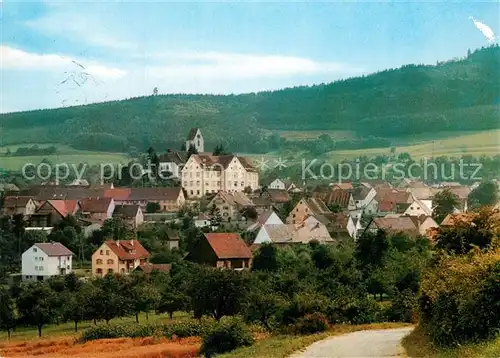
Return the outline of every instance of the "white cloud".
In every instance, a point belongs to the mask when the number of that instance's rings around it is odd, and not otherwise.
[[[77,71],[84,72],[97,77],[102,80],[117,79],[126,75],[127,71],[120,69],[103,65],[94,61],[90,61],[54,54],[40,54],[27,52],[22,50],[6,46],[0,46],[0,68],[3,70],[17,70],[21,69],[28,70],[50,70],[66,72]],[[81,64],[84,68],[82,68],[77,64]]]
[[[172,78],[184,77],[189,78],[228,80],[237,80],[276,77],[284,77],[327,73],[347,76],[362,73],[363,69],[340,63],[330,62],[320,62],[301,57],[274,55],[261,55],[215,52],[182,52],[179,53],[152,54],[148,57],[164,59],[159,63],[145,68],[145,73],[151,75]]]

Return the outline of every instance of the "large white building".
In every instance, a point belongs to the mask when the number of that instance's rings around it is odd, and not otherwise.
[[[72,272],[72,259],[73,253],[63,245],[60,243],[53,242],[49,243],[36,243],[22,254],[22,280],[43,280],[55,276],[68,274]]]
[[[233,155],[218,156],[194,154],[188,160],[182,170],[182,187],[186,190],[188,198],[198,198],[210,193],[216,193],[222,190],[229,193],[243,191],[248,187],[252,190],[258,189],[259,174],[250,162],[246,158]]]

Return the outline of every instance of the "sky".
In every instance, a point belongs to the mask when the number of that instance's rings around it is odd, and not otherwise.
[[[134,2],[113,1],[69,2],[0,0],[0,90],[0,112],[59,107],[151,95],[156,87],[159,93],[191,93],[234,94],[324,83],[412,63],[430,64],[466,55],[467,50],[489,45],[488,41],[469,17],[488,25],[498,36],[500,32],[500,2],[409,2],[286,2],[164,2],[143,0]]]

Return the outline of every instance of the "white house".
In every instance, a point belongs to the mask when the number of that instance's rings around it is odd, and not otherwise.
[[[414,200],[403,213],[404,216],[414,216],[418,217],[422,215],[429,216],[433,215],[432,214],[432,210],[424,203],[420,200],[418,199],[414,199]]]
[[[195,218],[194,223],[196,227],[201,228],[210,226],[210,219],[205,213],[201,213]]]
[[[43,280],[55,276],[68,274],[72,272],[72,259],[73,253],[63,245],[60,243],[53,242],[49,243],[36,243],[22,254],[22,280]]]
[[[277,178],[268,185],[269,190],[270,189],[274,189],[285,190],[291,192],[296,192],[301,190],[290,180],[288,179],[281,179]]]
[[[169,151],[165,154],[159,156],[159,173],[165,178],[180,179],[180,172],[183,166],[187,160],[187,153],[183,152],[173,151]]]

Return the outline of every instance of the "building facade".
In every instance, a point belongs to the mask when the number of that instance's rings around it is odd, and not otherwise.
[[[259,175],[251,163],[245,158],[232,155],[221,156],[201,155],[191,155],[182,170],[182,187],[186,190],[188,198],[199,198],[207,194],[223,191],[230,193],[243,191],[248,187],[252,190],[256,190],[258,186]]]
[[[54,276],[64,275],[72,272],[72,259],[73,253],[63,245],[55,242],[49,243],[36,243],[28,249],[22,254],[22,280],[44,280]]]

